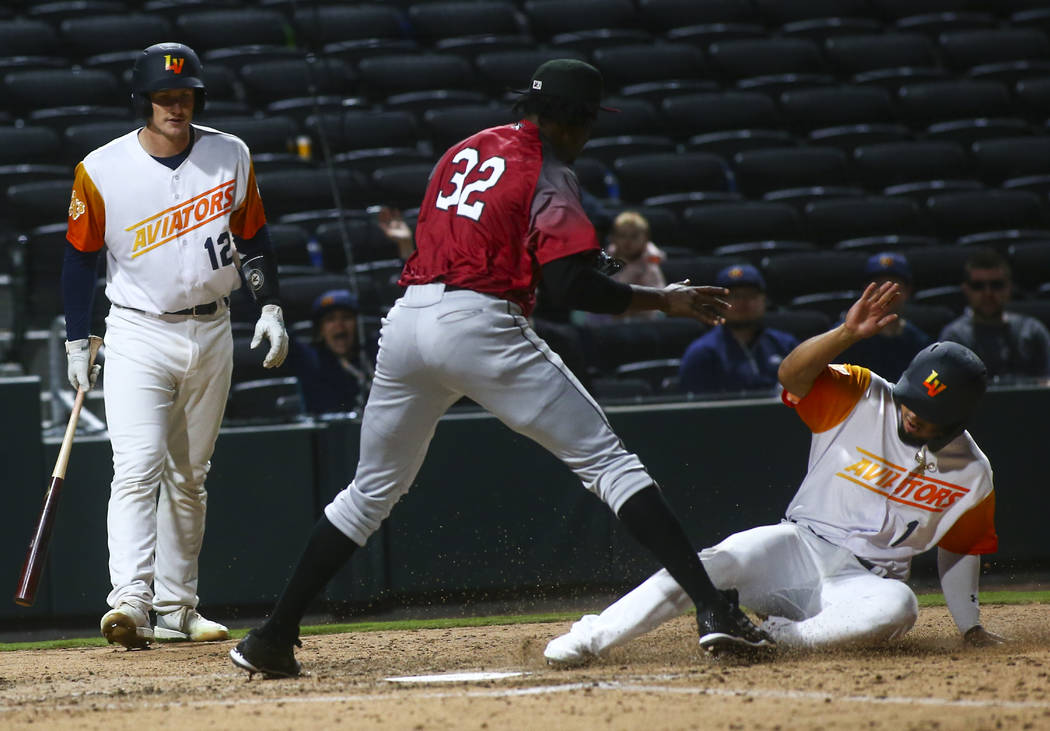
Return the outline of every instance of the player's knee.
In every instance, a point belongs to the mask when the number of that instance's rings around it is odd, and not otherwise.
[[[886,593],[877,622],[876,632],[884,639],[895,639],[901,636],[911,629],[918,617],[918,604],[914,593],[902,582],[891,583],[892,589]]]

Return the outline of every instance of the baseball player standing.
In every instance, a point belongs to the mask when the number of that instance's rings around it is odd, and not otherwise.
[[[228,629],[197,614],[198,559],[205,525],[205,481],[228,394],[232,365],[232,342],[227,295],[240,284],[238,262],[261,310],[252,345],[269,340],[264,367],[278,367],[287,353],[287,337],[278,300],[276,270],[248,148],[239,138],[191,122],[206,102],[201,65],[193,50],[175,42],[147,47],[134,63],[132,100],[146,125],[91,152],[76,168],[68,220],[67,246],[62,277],[67,332],[68,376],[74,388],[94,385],[99,365],[89,371],[87,357],[90,306],[98,254],[106,248],[106,294],[111,303],[105,338],[107,381],[104,398],[115,467],[107,518],[111,590],[107,600],[112,609],[101,618],[101,632],[111,642],[138,649],[155,639],[226,640]],[[149,610],[156,611],[156,628],[150,627]]]
[[[301,672],[293,650],[304,610],[358,546],[363,546],[415,479],[440,416],[464,394],[560,458],[590,490],[606,502],[633,536],[656,556],[696,603],[701,644],[716,651],[748,650],[770,644],[739,609],[713,587],[681,527],[639,458],[625,449],[598,406],[554,352],[533,330],[528,320],[540,276],[559,303],[577,309],[613,313],[659,309],[672,316],[693,317],[709,324],[721,322],[723,288],[680,285],[652,288],[616,282],[596,269],[601,246],[582,208],[577,180],[570,166],[587,141],[599,110],[603,79],[596,68],[580,61],[559,59],[540,65],[515,108],[522,121],[484,130],[451,147],[437,163],[424,198],[416,230],[417,250],[406,264],[400,282],[408,288],[384,320],[373,386],[363,416],[359,462],[354,480],[326,507],[290,580],[267,622],[231,650],[232,661],[246,671],[293,677]]]
[[[817,647],[892,640],[905,634],[917,619],[917,600],[906,582],[912,557],[937,545],[940,580],[949,610],[966,641],[979,646],[1003,641],[980,625],[978,599],[979,555],[997,550],[991,465],[964,427],[985,390],[986,367],[972,351],[955,343],[936,343],[919,352],[895,385],[861,366],[831,364],[849,345],[878,333],[898,317],[890,312],[900,284],[870,284],[839,325],[798,345],[778,368],[784,400],[813,432],[808,471],[782,522],[739,532],[699,554],[716,587],[736,586],[742,604],[768,617],[762,626],[780,645]],[[662,570],[598,615],[587,615],[546,646],[545,655],[551,664],[577,664],[640,635],[684,612],[688,597],[667,572]]]

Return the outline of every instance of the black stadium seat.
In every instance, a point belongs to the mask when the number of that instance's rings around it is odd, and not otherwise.
[[[756,5],[760,17],[767,26],[779,26],[805,20],[835,17],[846,18],[858,18],[872,15],[872,10],[865,0],[756,0]]]
[[[677,139],[710,132],[750,129],[776,129],[782,122],[777,105],[768,95],[757,92],[730,91],[721,93],[707,93],[689,94],[665,99],[661,106],[667,122],[668,132]]]
[[[687,44],[662,43],[641,45],[626,45],[596,50],[593,55],[593,62],[602,73],[606,92],[629,85],[652,81],[686,79],[701,79],[704,70],[703,56],[700,50]]]
[[[978,172],[982,178],[991,184],[1000,184],[1007,179],[1022,176],[1050,173],[1050,136],[1032,136],[982,140],[974,143],[972,149],[973,155],[976,160]]]
[[[798,240],[803,238],[801,216],[796,208],[787,204],[757,201],[741,201],[689,207],[683,212],[683,223],[687,240],[692,248],[703,251],[733,243],[775,240]]]
[[[971,162],[963,147],[953,142],[945,141],[907,141],[858,146],[853,153],[853,164],[858,182],[871,189],[881,189],[888,186],[922,180],[953,179],[968,178],[972,173]]]
[[[420,43],[431,44],[440,39],[457,36],[494,35],[515,35],[523,32],[524,28],[518,18],[515,6],[507,0],[477,0],[472,2],[425,2],[411,5],[408,9],[408,17],[413,34]]]
[[[127,88],[110,72],[97,69],[85,69],[72,68],[32,71],[13,71],[2,76],[2,87],[8,109],[17,114],[26,114],[29,110],[49,107],[79,105],[111,105],[126,104],[128,97]]]
[[[54,130],[42,125],[27,125],[23,126],[4,125],[0,127],[0,165],[9,165],[19,163],[28,163],[48,164],[58,161],[61,147],[61,140],[58,133]]]
[[[898,92],[898,107],[903,120],[915,126],[925,126],[938,121],[1007,116],[1011,113],[1011,100],[1006,86],[999,82],[988,80],[948,80],[942,81],[903,85]]]
[[[753,23],[757,21],[755,10],[748,0],[638,0],[638,13],[642,25],[656,33],[663,33],[676,28],[732,24]]]
[[[253,154],[269,152],[286,152],[294,142],[298,132],[298,128],[294,121],[286,117],[278,116],[257,117],[253,116],[238,116],[236,117],[209,117],[207,124],[219,130],[237,136],[245,142]]]
[[[532,74],[539,65],[551,59],[568,57],[584,60],[588,57],[583,53],[567,49],[531,48],[518,50],[503,50],[480,53],[475,60],[479,80],[491,91],[496,94],[504,94],[508,89],[519,90],[527,89]]]
[[[927,213],[939,235],[947,239],[953,239],[966,234],[981,232],[1044,227],[1047,222],[1038,195],[1027,191],[992,190],[947,193],[931,196],[927,202]]]
[[[763,321],[765,326],[790,333],[800,342],[827,331],[834,322],[824,311],[800,309],[784,309],[767,311]]]
[[[66,221],[68,214],[73,180],[52,179],[21,183],[9,186],[6,192],[6,206],[13,220],[23,229]]]
[[[376,203],[383,203],[400,209],[418,208],[422,203],[433,165],[429,163],[400,165],[378,168],[371,175],[376,190],[375,195]]]
[[[133,50],[138,51],[152,44],[170,40],[173,36],[171,24],[162,16],[140,13],[123,13],[112,15],[87,16],[66,18],[58,26],[67,53],[78,59],[109,52]]]
[[[72,125],[67,127],[63,135],[62,148],[63,161],[70,165],[74,165],[95,149],[139,127],[140,123],[134,120],[125,121],[103,121]]]
[[[1050,42],[1042,31],[1031,28],[1008,29],[952,31],[941,34],[938,39],[941,50],[948,65],[956,71],[973,70],[980,66],[1030,60],[1038,60],[1045,61],[1050,58]]]
[[[362,60],[358,65],[362,93],[376,99],[406,92],[442,89],[471,89],[474,85],[474,76],[471,64],[461,57],[453,54],[424,53],[420,54],[402,54],[370,57]]]
[[[607,106],[617,109],[618,113],[600,113],[592,130],[592,137],[602,137],[663,132],[662,120],[655,105],[644,98],[608,97],[603,101]]]
[[[1014,280],[1023,287],[1033,290],[1044,284],[1050,282],[1050,240],[1019,243],[1010,248],[1009,255]]]
[[[728,189],[725,164],[719,156],[702,153],[689,153],[667,152],[618,157],[613,164],[613,171],[619,182],[621,200],[636,204],[647,198],[672,193],[682,193],[694,191],[724,191]]]
[[[290,25],[284,15],[277,10],[265,8],[242,7],[233,9],[195,10],[179,14],[174,23],[179,39],[191,47],[199,54],[209,50],[233,46],[262,45],[282,46],[285,42]]]
[[[256,177],[268,219],[275,220],[286,214],[336,207],[330,178],[334,176],[342,207],[359,208],[375,203],[373,188],[363,175],[346,170],[335,170],[331,174],[326,170],[287,170],[259,172]]]
[[[815,186],[835,186],[846,182],[846,156],[840,149],[829,147],[792,148],[774,148],[744,151],[735,156],[733,166],[740,191],[749,197],[756,197],[774,190]]]
[[[248,62],[241,68],[240,75],[248,100],[259,106],[281,99],[306,96],[310,88],[315,89],[317,94],[324,95],[329,94],[347,96],[353,91],[355,78],[353,70],[339,59],[319,57],[314,59],[304,58],[288,58],[269,60],[259,60]]]
[[[295,8],[293,19],[297,32],[316,47],[335,42],[362,39],[400,39],[406,36],[406,18],[398,8],[380,4],[326,4],[302,3]]]
[[[888,32],[884,34],[857,35],[829,38],[825,44],[826,54],[838,73],[847,76],[880,69],[907,67],[935,67],[938,62],[934,43],[926,35],[915,33],[908,34]]]
[[[713,69],[726,79],[732,81],[749,78],[790,74],[813,74],[826,72],[817,44],[811,41],[795,38],[765,38],[757,39],[731,40],[712,44],[707,51]]]
[[[780,95],[779,103],[786,123],[797,131],[808,132],[815,129],[853,124],[890,122],[894,119],[888,91],[878,87],[845,86],[841,87],[824,87],[788,90]]]
[[[651,135],[626,135],[607,137],[593,137],[587,142],[582,154],[586,156],[596,158],[608,165],[612,165],[617,158],[633,155],[674,152],[676,148],[674,143],[668,136]]]
[[[323,128],[327,140],[333,154],[356,148],[404,147],[414,145],[419,138],[419,130],[415,115],[402,110],[368,110],[353,109],[342,112],[327,112],[306,118],[306,126],[314,140],[314,150],[321,150],[320,132]]]
[[[919,234],[923,232],[918,205],[912,200],[905,197],[872,197],[842,198],[812,202],[805,207],[805,219],[810,238],[819,244],[827,246],[846,240],[878,236],[895,236]]]
[[[0,20],[0,49],[3,49],[2,55],[11,57],[37,55],[42,56],[61,52],[59,36],[53,25],[42,20],[34,20],[20,17],[13,20]]]
[[[517,120],[507,105],[490,105],[479,105],[451,106],[445,108],[427,110],[423,115],[423,125],[424,131],[431,141],[435,156],[439,156],[452,145],[477,132],[482,129],[510,123]]]
[[[859,288],[863,281],[863,268],[867,257],[853,252],[829,251],[777,255],[763,262],[762,268],[764,272],[769,296],[774,303],[785,304],[797,296],[815,293],[840,292]]]
[[[540,40],[546,40],[557,34],[603,28],[632,28],[637,26],[638,20],[634,5],[630,0],[575,0],[569,3],[562,0],[525,0],[524,9],[534,35]]]

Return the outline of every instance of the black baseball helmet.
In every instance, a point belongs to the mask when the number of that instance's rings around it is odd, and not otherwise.
[[[144,50],[136,60],[132,72],[132,102],[144,117],[149,118],[152,112],[149,94],[163,89],[182,88],[192,88],[195,92],[194,115],[204,109],[206,89],[203,80],[203,69],[197,54],[189,47],[180,43],[166,42],[152,45]]]
[[[962,433],[986,389],[987,383],[987,370],[982,360],[971,350],[960,344],[952,342],[937,342],[920,351],[913,359],[893,388],[893,398],[923,419],[945,428],[945,434],[929,445],[935,451]]]

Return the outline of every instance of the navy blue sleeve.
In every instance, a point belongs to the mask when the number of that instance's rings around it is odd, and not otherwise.
[[[96,269],[99,251],[85,252],[79,250],[67,242],[65,247],[61,279],[67,337],[69,341],[87,338],[90,332],[90,316],[96,278]]]
[[[241,273],[251,295],[260,306],[268,304],[280,304],[277,264],[267,226],[263,224],[252,238],[244,239],[235,235],[234,240],[238,251],[241,255]]]

